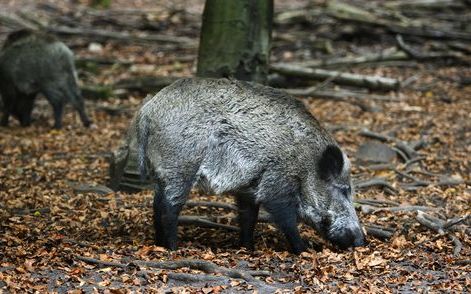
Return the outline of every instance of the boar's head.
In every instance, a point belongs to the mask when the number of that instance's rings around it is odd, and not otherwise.
[[[365,244],[365,237],[352,202],[353,190],[350,174],[350,163],[345,154],[336,145],[328,145],[320,154],[320,156],[315,160],[315,164],[309,172],[302,185],[301,198],[299,210],[301,219],[305,222],[313,227],[322,235],[332,243],[341,249],[345,249],[349,247],[361,246]]]

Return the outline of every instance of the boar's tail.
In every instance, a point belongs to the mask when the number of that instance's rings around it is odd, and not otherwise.
[[[137,117],[137,121],[135,125],[137,135],[138,151],[138,163],[141,180],[145,179],[147,175],[147,159],[146,159],[149,131],[148,120],[145,118],[141,118]]]

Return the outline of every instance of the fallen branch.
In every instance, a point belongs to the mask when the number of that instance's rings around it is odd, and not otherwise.
[[[454,226],[462,223],[466,221],[467,221],[468,218],[470,218],[470,215],[466,215],[464,216],[455,218],[448,220],[443,224],[443,228],[446,230],[448,230],[452,228]]]
[[[206,273],[219,274],[232,278],[238,279],[242,279],[250,283],[264,283],[257,279],[253,276],[265,276],[270,273],[266,271],[248,271],[239,269],[235,269],[219,266],[209,261],[193,259],[184,259],[172,261],[164,261],[156,262],[150,261],[134,260],[128,264],[110,261],[105,261],[83,256],[75,255],[77,259],[86,263],[91,264],[108,267],[117,267],[126,269],[134,265],[142,267],[146,267],[170,270],[176,270],[182,268],[189,268],[193,270],[198,270]]]
[[[396,139],[390,136],[377,133],[372,131],[366,128],[364,128],[360,130],[359,135],[370,138],[378,140],[384,142],[390,141],[394,141]]]
[[[73,189],[74,193],[95,193],[100,195],[104,195],[109,194],[114,192],[113,190],[106,186],[102,185],[95,185],[84,183],[80,183],[68,182],[68,185]]]
[[[133,91],[141,91],[146,93],[158,91],[163,88],[171,84],[182,77],[164,76],[140,76],[142,77],[131,78],[119,80],[118,82],[113,85],[113,89],[123,89]]]
[[[304,97],[310,97],[322,99],[329,99],[333,100],[346,101],[348,97],[360,100],[373,100],[387,102],[397,102],[401,100],[390,96],[364,93],[359,92],[355,92],[347,90],[319,90],[317,86],[301,89],[282,89],[291,95],[295,96]]]
[[[447,235],[450,239],[454,245],[453,254],[454,257],[458,257],[461,251],[463,246],[460,240],[456,236],[452,234],[449,230],[457,221],[462,219],[466,219],[468,216],[463,217],[461,218],[444,221],[435,217],[429,215],[418,210],[416,218],[419,223],[428,228],[436,232],[441,236]],[[447,228],[444,226],[447,225]]]
[[[389,239],[394,233],[394,231],[392,231],[387,228],[377,226],[369,225],[364,225],[365,230],[366,228],[367,235],[370,235],[375,237],[379,239]]]
[[[236,206],[232,204],[219,202],[201,201],[189,201],[184,205],[187,207],[199,207],[204,206],[202,207],[220,208],[232,210],[236,210],[238,209],[237,206]]]
[[[219,274],[232,278],[238,279],[242,279],[250,283],[260,283],[261,281],[256,279],[253,275],[248,272],[244,270],[228,268],[220,266],[208,261],[191,259],[181,259],[183,260],[155,262],[151,261],[133,261],[134,264],[140,266],[170,270],[174,270],[182,268],[189,268],[193,270],[198,270],[202,271],[206,273]]]
[[[468,32],[462,31],[454,31],[447,28],[446,29],[436,28],[430,24],[412,20],[402,15],[400,21],[387,19],[379,12],[371,12],[363,9],[357,6],[353,6],[339,1],[329,1],[325,13],[330,16],[341,21],[344,21],[363,24],[376,27],[383,28],[392,33],[397,34],[416,36],[434,39],[441,39],[464,40],[471,41],[471,36]]]
[[[153,35],[135,35],[130,33],[124,32],[116,32],[96,29],[88,28],[76,28],[60,26],[48,26],[46,29],[47,31],[55,34],[70,35],[78,35],[84,37],[89,37],[93,38],[117,40],[126,42],[137,43],[167,43],[178,44],[180,48],[193,48],[197,45],[192,39],[185,37],[151,34]]]
[[[395,50],[387,50],[383,52],[351,57],[333,58],[329,59],[315,60],[311,60],[305,61],[301,63],[293,63],[295,65],[313,68],[328,68],[348,65],[349,66],[358,65],[369,64],[388,61],[399,61],[410,60],[410,58],[405,52]]]
[[[392,201],[386,200],[368,199],[355,199],[354,202],[359,204],[363,204],[375,206],[384,205],[391,206],[389,205],[398,206],[400,205],[400,203]]]
[[[96,259],[88,257],[80,256],[81,255],[76,255],[76,257],[77,259],[86,263],[91,264],[107,267],[114,267],[123,268],[125,269],[129,267],[127,266],[129,265],[116,262],[106,261]]]
[[[198,283],[202,282],[206,283],[211,282],[225,282],[225,283],[229,282],[229,278],[222,276],[218,276],[203,274],[176,273],[170,272],[169,272],[167,275],[168,278],[174,280],[182,281],[186,283]]]
[[[371,89],[390,90],[397,90],[400,86],[400,81],[395,79],[376,76],[371,76],[348,73],[340,73],[337,71],[333,71],[321,69],[314,69],[288,64],[276,64],[270,66],[270,70],[279,74],[301,78],[305,78],[319,80],[323,80],[334,77],[333,82],[340,84],[364,87]]]
[[[458,257],[459,256],[463,246],[461,242],[457,237],[452,234],[449,234],[449,236],[452,241],[454,245],[453,254],[454,257]]]
[[[401,212],[416,211],[420,211],[437,210],[437,208],[430,207],[426,206],[419,206],[414,205],[410,206],[399,206],[393,207],[379,208],[375,211],[382,211]]]
[[[424,187],[428,186],[432,184],[432,182],[426,181],[424,181],[413,176],[407,173],[394,168],[393,171],[399,175],[405,178],[412,180],[414,182],[407,184],[409,185],[420,186]]]
[[[406,54],[412,58],[420,61],[436,59],[444,59],[449,58],[457,60],[463,63],[469,63],[469,59],[468,61],[463,54],[456,52],[434,52],[422,53],[406,44],[401,35],[396,35],[396,41],[399,48],[403,50]]]
[[[419,223],[428,228],[436,232],[440,235],[444,235],[445,231],[442,224],[431,218],[425,213],[421,211],[417,211],[417,214],[416,218]]]
[[[359,189],[363,189],[371,187],[379,186],[380,187],[389,189],[391,192],[396,193],[398,192],[396,188],[394,187],[383,178],[379,177],[375,177],[373,178],[368,180],[362,181],[355,183],[355,187]]]
[[[232,231],[239,231],[239,227],[223,224],[217,223],[209,220],[209,219],[197,216],[179,216],[178,221],[179,225],[194,225],[202,227],[213,228],[220,228]]]

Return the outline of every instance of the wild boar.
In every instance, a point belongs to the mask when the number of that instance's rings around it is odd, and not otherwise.
[[[240,236],[241,245],[250,249],[254,247],[254,231],[260,205],[270,214],[272,219],[287,239],[293,253],[299,253],[307,249],[298,231],[297,222],[301,220],[313,227],[322,235],[340,248],[364,245],[365,238],[352,202],[352,185],[350,175],[350,162],[333,138],[306,109],[301,102],[279,90],[253,83],[226,79],[195,79],[181,79],[165,88],[144,104],[137,114],[134,122],[137,139],[140,166],[143,174],[149,175],[156,184],[153,207],[156,243],[173,250],[177,248],[177,228],[178,216],[193,185],[197,185],[217,194],[234,194],[239,208]]]
[[[41,93],[45,96],[53,108],[55,122],[54,127],[61,128],[64,104],[70,102],[78,112],[84,126],[88,127],[91,122],[85,112],[83,99],[77,84],[77,78],[72,51],[63,43],[51,36],[43,33],[26,30],[22,30],[9,34],[0,52],[0,92],[3,102],[3,116],[0,122],[1,126],[7,126],[10,114],[15,116],[23,127],[31,124],[31,114],[36,96]]]

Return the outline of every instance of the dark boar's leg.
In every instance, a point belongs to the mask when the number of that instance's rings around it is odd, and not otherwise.
[[[247,194],[237,194],[236,197],[237,204],[239,209],[238,214],[238,218],[240,226],[240,245],[250,250],[254,250],[254,231],[258,217],[259,205],[255,203],[253,199],[253,195]]]
[[[8,87],[4,88],[0,94],[3,102],[3,111],[2,118],[0,122],[1,126],[8,126],[9,118],[10,114],[12,114],[13,104],[14,102],[17,98],[17,94],[15,90],[10,87],[6,86]]]
[[[306,246],[304,242],[300,236],[297,226],[297,210],[295,205],[290,203],[282,202],[271,202],[267,203],[263,203],[263,205],[267,211],[272,217],[274,222],[287,239],[291,247],[291,252],[295,254],[299,254],[306,250]]]
[[[153,210],[155,237],[155,241],[156,245],[166,247],[166,244],[164,236],[164,230],[162,224],[162,203],[164,196],[163,185],[159,182],[157,182],[154,193],[153,206]]]
[[[86,115],[84,102],[79,90],[77,88],[72,95],[73,99],[72,97],[70,100],[75,110],[78,112],[83,125],[86,127],[90,127],[91,122],[87,115]]]
[[[19,118],[21,126],[25,127],[26,126],[30,126],[32,121],[31,116],[34,103],[34,101],[36,94],[31,94],[33,95],[22,95],[20,99],[19,104],[17,105],[19,113]]]
[[[171,250],[177,250],[177,233],[178,217],[190,191],[192,183],[188,178],[178,175],[165,180],[159,179],[157,182],[158,187],[156,187],[155,191],[153,208],[154,210],[154,218],[155,236],[156,244],[167,248]]]
[[[54,102],[52,104],[54,116],[54,128],[57,129],[61,129],[62,127],[62,121],[63,109],[64,107],[62,102]]]
[[[62,119],[64,103],[64,99],[63,94],[52,86],[46,88],[43,92],[43,93],[51,105],[53,109],[54,117],[54,128],[59,130],[62,126]]]

